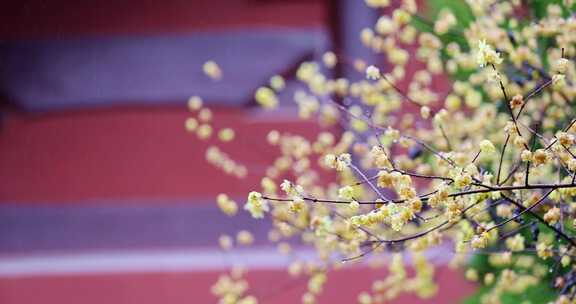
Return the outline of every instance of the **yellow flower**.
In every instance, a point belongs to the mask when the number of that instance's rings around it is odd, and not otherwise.
[[[411,21],[411,16],[406,10],[402,9],[395,9],[393,13],[393,19],[396,24],[400,26],[400,25],[404,25]]]
[[[489,239],[489,234],[485,232],[484,232],[479,235],[475,235],[471,242],[471,244],[472,248],[477,249],[482,249],[487,247]]]
[[[203,70],[205,74],[214,80],[220,80],[222,77],[222,72],[220,68],[217,63],[211,60],[206,62],[205,62],[203,66]]]
[[[236,303],[239,304],[257,304],[258,302],[256,298],[256,297],[250,295],[241,299]]]
[[[350,210],[351,210],[355,212],[359,209],[360,205],[357,201],[353,200],[349,203],[348,207],[349,205]]]
[[[294,191],[294,190],[293,186],[291,182],[285,179],[280,185],[281,190],[282,190],[288,195],[292,195]]]
[[[336,160],[336,156],[333,154],[326,154],[324,158],[324,163],[330,168],[334,168],[335,166]]]
[[[566,75],[560,74],[554,74],[552,77],[552,85],[554,89],[560,89],[564,87],[566,83],[565,76]]]
[[[545,213],[543,218],[544,218],[545,221],[552,225],[556,224],[559,221],[561,213],[560,209],[557,207],[553,207],[555,208],[552,208]]]
[[[533,153],[532,158],[533,163],[537,166],[546,164],[550,159],[551,158],[549,153],[543,149],[538,149]]]
[[[196,133],[198,137],[199,138],[203,140],[208,139],[212,134],[213,130],[211,126],[207,124],[201,124],[197,129],[197,133]]]
[[[396,178],[396,175],[394,175],[384,170],[382,170],[378,172],[377,185],[382,188],[392,187]]]
[[[189,98],[188,103],[188,107],[190,111],[196,111],[200,109],[201,108],[203,103],[202,99],[198,96],[193,96]]]
[[[560,58],[553,62],[551,69],[554,72],[560,74],[565,74],[566,72],[569,61],[568,59],[564,58]]]
[[[354,188],[351,186],[347,186],[340,188],[338,191],[338,196],[343,199],[348,200],[352,200],[354,196]]]
[[[462,172],[458,174],[457,174],[454,179],[455,180],[454,185],[456,188],[460,189],[464,188],[468,186],[472,183],[472,177],[470,173],[466,172]]]
[[[254,241],[254,236],[248,231],[246,230],[242,230],[238,232],[236,238],[238,244],[245,245],[249,245],[253,243]]]
[[[276,130],[271,130],[267,135],[267,142],[271,145],[277,145],[280,141],[281,136],[279,132]]]
[[[431,116],[430,115],[431,111],[429,107],[425,106],[424,106],[420,108],[420,114],[422,118],[427,119]]]
[[[376,80],[380,79],[381,76],[380,71],[376,66],[372,65],[371,65],[366,68],[366,78],[370,80]]]
[[[351,158],[350,154],[346,153],[343,153],[342,155],[336,156],[332,154],[328,154],[324,157],[324,161],[326,165],[330,168],[334,169],[337,171],[342,171],[351,164]]]
[[[514,96],[513,97],[509,103],[511,108],[514,109],[521,107],[524,103],[523,96],[519,94],[518,94]]]
[[[226,234],[219,236],[219,244],[221,248],[222,249],[226,251],[230,250],[233,246],[233,239],[228,235],[224,235]]]
[[[478,44],[477,58],[478,64],[482,67],[489,65],[497,65],[502,63],[502,59],[499,53],[494,50],[491,46],[487,44],[485,40],[480,40]]]
[[[219,139],[224,142],[228,142],[234,139],[235,135],[235,133],[233,129],[229,128],[224,128],[219,131],[218,136]]]
[[[511,238],[506,239],[506,244],[507,248],[514,252],[521,251],[525,250],[525,246],[524,242],[525,240],[523,236],[519,234],[517,234],[513,237],[509,237]]]
[[[479,277],[477,270],[473,268],[469,268],[466,272],[465,274],[465,278],[470,281],[478,281]]]
[[[521,160],[525,162],[527,162],[531,160],[532,158],[532,152],[528,150],[523,150],[521,153]]]
[[[270,85],[273,89],[277,91],[277,92],[283,90],[285,87],[285,81],[283,77],[279,75],[274,75],[276,76],[271,77],[270,81]]]
[[[382,7],[386,7],[390,5],[390,0],[365,0],[365,2],[367,5],[367,6],[375,8]]]
[[[378,19],[376,24],[375,27],[376,32],[382,35],[387,35],[392,33],[397,30],[396,26],[392,19],[385,15],[383,16],[382,16]]]
[[[536,247],[538,256],[543,259],[546,259],[553,256],[552,246],[548,245],[544,243],[538,243]]]
[[[258,192],[253,191],[249,193],[247,202],[244,207],[244,209],[250,212],[252,217],[257,218],[263,218],[264,216],[264,212],[268,212],[269,211],[269,207],[267,201],[262,198],[262,194]]]
[[[196,130],[198,126],[199,125],[197,120],[194,118],[187,118],[185,122],[185,127],[188,132],[192,132]]]
[[[567,164],[568,165],[568,169],[571,171],[576,171],[576,159],[570,159]]]
[[[562,145],[568,147],[572,146],[574,142],[574,136],[568,133],[564,132],[559,132],[556,137],[558,138],[558,142]]]
[[[303,198],[299,196],[295,196],[290,204],[290,211],[297,214],[304,210],[305,206],[305,202]]]
[[[326,52],[322,57],[323,63],[329,68],[333,68],[337,63],[337,59],[336,55],[332,52]]]
[[[482,153],[490,154],[496,152],[496,149],[492,142],[488,140],[482,140],[480,143],[480,149]]]
[[[200,121],[205,122],[209,122],[212,118],[212,112],[210,109],[206,108],[203,109],[199,111],[201,112],[198,113],[198,117]]]
[[[235,202],[229,198],[226,194],[220,193],[217,197],[217,203],[222,212],[230,216],[232,216],[236,214],[238,209],[236,202]]]
[[[420,198],[416,197],[417,198],[410,199],[408,202],[411,209],[414,213],[420,212],[422,209],[422,202]]]
[[[266,109],[272,109],[276,108],[278,104],[278,100],[276,95],[274,91],[271,89],[267,87],[262,87],[258,88],[255,94],[255,98],[256,102]]]
[[[469,91],[468,89],[465,95],[465,102],[467,106],[471,108],[475,108],[479,107],[482,101],[482,95],[478,91],[470,89]]]
[[[384,150],[379,146],[375,146],[370,150],[370,155],[373,161],[374,165],[378,168],[391,168],[392,166]]]
[[[311,220],[311,227],[315,232],[316,236],[323,236],[327,234],[331,229],[332,225],[332,221],[330,217],[328,216],[324,216],[322,217],[316,217]]]

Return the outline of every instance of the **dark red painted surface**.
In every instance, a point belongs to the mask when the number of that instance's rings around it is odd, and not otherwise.
[[[92,275],[77,275],[54,277],[42,277],[19,279],[0,279],[0,302],[24,304],[41,303],[125,304],[182,303],[216,303],[217,301],[210,293],[210,288],[219,276],[216,272],[202,272],[200,273],[155,273]],[[271,303],[286,304],[300,303],[301,295],[306,291],[307,277],[292,278],[284,272],[271,270],[265,271],[261,270],[249,272],[246,277],[251,287],[250,293],[258,297],[261,304]],[[372,280],[385,278],[385,272],[364,268],[351,268],[330,273],[323,293],[319,298],[319,303],[329,303],[342,304],[357,303],[357,295],[363,291],[370,291]],[[458,303],[475,289],[472,284],[463,280],[460,274],[445,267],[438,268],[436,277],[440,287],[439,292],[434,298],[424,301],[411,294],[403,295],[391,303]]]
[[[264,26],[297,27],[322,26],[325,22],[325,1],[317,0],[296,1],[292,0],[277,1],[255,0],[128,0],[111,1],[29,0],[7,0],[0,3],[0,16],[2,23],[0,30],[0,37],[4,39],[23,38],[52,38],[93,35],[166,33],[183,32],[194,30],[213,30],[243,27],[260,27]]]
[[[216,132],[211,141],[201,141],[192,133],[187,133],[184,128],[185,119],[191,115],[184,106],[171,108],[161,107],[79,111],[37,115],[9,113],[5,118],[0,136],[0,202],[50,203],[85,203],[91,200],[131,200],[137,202],[140,197],[147,201],[195,198],[213,198],[220,192],[242,196],[259,184],[266,168],[279,153],[265,142],[267,131],[274,129],[310,136],[315,135],[318,129],[314,124],[300,121],[290,114],[271,119],[261,112],[242,109],[218,108],[213,111],[213,125],[216,130],[225,127],[231,127],[237,131],[237,138],[231,143],[222,143],[216,140]],[[247,178],[240,179],[225,174],[205,161],[205,149],[213,143],[233,159],[250,169]]]

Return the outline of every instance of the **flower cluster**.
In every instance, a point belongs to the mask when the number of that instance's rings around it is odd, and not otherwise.
[[[502,63],[503,59],[501,58],[499,53],[494,50],[491,46],[487,44],[485,40],[480,40],[478,44],[477,58],[478,64],[482,67],[489,65],[498,65]]]
[[[231,271],[231,274],[223,275],[219,277],[217,282],[213,285],[211,290],[214,295],[220,298],[220,303],[252,304],[258,304],[257,298],[252,295],[246,295],[249,285],[247,280],[243,278],[244,272],[243,268],[236,268]]]
[[[206,62],[205,62],[203,66],[203,70],[206,75],[216,81],[221,80],[223,75],[222,71],[219,66],[215,61],[210,60]]]
[[[354,265],[340,262],[393,254],[388,264],[389,276],[375,281],[372,288],[358,295],[359,303],[383,303],[405,292],[413,292],[423,298],[432,297],[438,288],[434,282],[434,265],[426,260],[424,252],[446,241],[455,246],[450,266],[468,267],[465,277],[484,285],[481,303],[500,303],[503,296],[524,294],[534,286],[551,286],[550,302],[571,303],[576,294],[575,240],[576,210],[576,108],[573,104],[576,94],[576,17],[571,13],[576,7],[574,1],[551,1],[542,9],[526,14],[531,7],[522,1],[461,1],[466,13],[456,12],[452,6],[438,8],[432,22],[425,18],[414,0],[389,1],[365,0],[368,6],[378,8],[388,7],[387,12],[359,33],[360,43],[384,57],[388,64],[371,64],[360,58],[345,58],[341,53],[325,52],[317,62],[303,62],[294,75],[303,86],[292,95],[301,119],[317,121],[322,130],[313,138],[272,129],[265,140],[278,151],[272,163],[264,169],[259,191],[250,192],[244,208],[255,218],[270,218],[272,225],[268,238],[285,254],[292,250],[287,241],[297,239],[316,250],[319,262],[307,264],[295,257],[288,270],[292,276],[309,275],[308,287],[302,298],[302,303],[314,303],[326,283],[329,270]],[[201,99],[193,97],[188,107],[199,115],[186,121],[186,129],[202,138],[210,138],[212,113],[203,108]],[[257,104],[269,112],[278,106],[285,79],[274,75],[268,85],[257,89],[254,97]],[[209,161],[230,172],[238,171],[220,151],[211,149]],[[333,78],[324,71],[348,65],[363,77]],[[227,215],[237,214],[236,203],[222,195],[217,198],[218,207]],[[483,269],[467,265],[469,255],[476,253],[485,261]],[[250,245],[254,239],[246,231],[235,236],[238,244]],[[412,256],[414,272],[406,271],[402,260],[406,253]],[[234,239],[223,235],[219,241],[224,249],[233,248]],[[448,89],[438,90],[437,81],[446,81],[445,75],[452,77]],[[235,132],[220,130],[220,140],[233,140]],[[240,292],[234,291],[232,304],[241,300]],[[519,17],[538,16],[533,22],[526,22]]]
[[[222,170],[226,173],[234,176],[238,178],[243,178],[247,175],[247,170],[245,166],[238,163],[232,159],[231,159],[229,155],[222,151],[216,146],[210,146],[206,151],[206,155],[205,155],[207,162]]]
[[[264,213],[269,211],[269,207],[267,201],[262,198],[262,194],[254,191],[248,195],[248,199],[245,205],[244,204],[244,209],[248,211],[254,218],[264,218]]]

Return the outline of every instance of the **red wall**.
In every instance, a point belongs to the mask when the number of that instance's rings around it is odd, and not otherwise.
[[[325,22],[325,1],[317,0],[300,1],[296,0],[272,1],[244,0],[121,0],[107,1],[34,0],[10,0],[0,2],[0,16],[2,23],[0,30],[0,38],[56,37],[103,34],[118,34],[184,32],[193,30],[224,29],[237,27],[286,26],[308,27],[313,26],[323,26]]]
[[[215,109],[212,126],[217,130],[228,126],[236,130],[237,136],[233,142],[223,144],[216,140],[216,132],[209,142],[199,140],[196,135],[185,131],[184,120],[191,115],[183,107],[134,108],[107,110],[95,110],[34,115],[12,113],[7,115],[0,134],[0,202],[42,202],[73,203],[85,200],[113,198],[118,199],[143,198],[148,199],[215,198],[216,194],[222,192],[241,196],[258,186],[265,169],[278,153],[265,142],[267,131],[277,129],[299,134],[314,135],[318,127],[310,123],[303,123],[293,117],[270,119],[256,111],[224,108]],[[249,168],[248,178],[240,179],[225,174],[205,161],[205,149],[212,144],[216,144],[234,160]]]

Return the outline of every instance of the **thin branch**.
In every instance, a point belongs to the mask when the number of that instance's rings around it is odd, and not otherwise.
[[[537,190],[535,189],[546,190],[551,189],[553,190],[567,188],[572,188],[576,187],[576,184],[572,183],[558,183],[556,184],[536,184],[524,185],[502,186],[493,186],[478,184],[476,185],[484,187],[483,189],[475,189],[451,193],[447,197],[459,197],[473,194],[497,192],[498,191],[527,190]],[[310,197],[302,197],[303,200],[315,203],[347,204],[348,204],[352,201],[349,200],[318,199]],[[267,200],[281,202],[292,202],[293,200],[289,198],[282,198],[263,196],[262,198]],[[404,203],[410,200],[406,199],[398,199],[394,200],[390,200],[389,203],[396,203],[394,204]],[[358,201],[359,204],[374,204],[379,202],[370,200],[368,201]],[[427,201],[430,197],[422,195],[418,197],[423,201]]]
[[[524,214],[530,211],[544,201],[555,189],[551,189],[542,197],[535,203],[529,207],[527,208],[526,208],[516,215],[501,222],[496,225],[493,226],[486,230],[486,232],[488,232],[492,230],[503,226],[511,221],[515,220]]]
[[[507,146],[510,139],[510,134],[507,134],[504,144],[502,148],[499,162],[497,174],[496,184],[500,185],[500,178],[503,162],[505,151]]]

